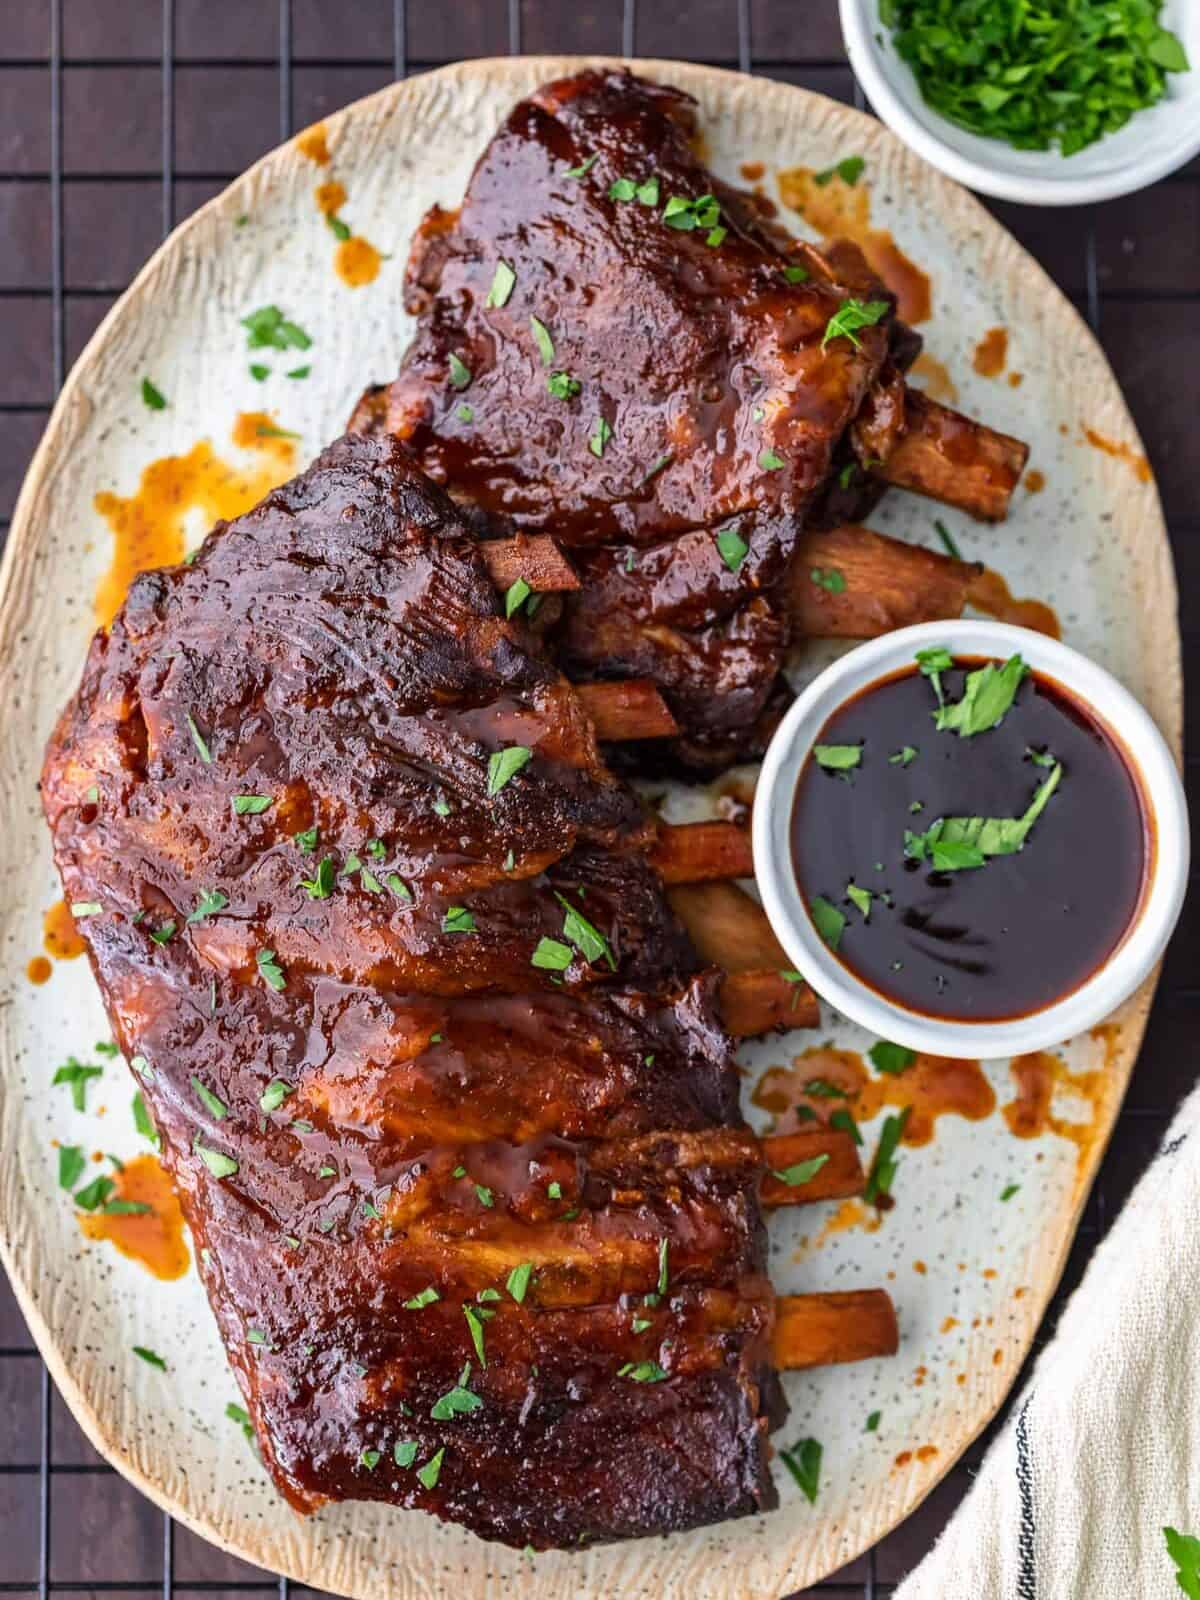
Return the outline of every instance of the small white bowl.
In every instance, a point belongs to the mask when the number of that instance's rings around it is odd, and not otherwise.
[[[934,1055],[990,1059],[1039,1050],[1066,1040],[1097,1024],[1133,993],[1157,964],[1178,919],[1187,883],[1189,859],[1188,813],[1181,780],[1167,744],[1147,712],[1110,674],[1073,649],[1036,632],[997,622],[968,620],[908,627],[855,648],[821,673],[796,699],[772,740],[764,760],[753,807],[753,855],[757,883],[767,915],[790,960],[817,993],[847,1017],[884,1039]],[[955,655],[1003,659],[1018,652],[1032,669],[1056,681],[1082,701],[1113,734],[1134,767],[1153,824],[1154,850],[1149,880],[1131,929],[1105,963],[1076,990],[1038,1011],[1016,1019],[975,1023],[935,1018],[885,998],[842,963],[817,933],[799,890],[792,863],[790,826],[795,792],[802,765],[830,716],[846,701],[876,681],[913,664],[917,650],[941,645]]]
[[[999,140],[981,138],[948,121],[926,104],[911,70],[896,51],[890,30],[879,20],[879,0],[840,0],[841,27],[851,65],[874,110],[914,151],[949,176],[975,190],[1007,200],[1040,205],[1073,205],[1095,202],[1133,192],[1167,175],[1200,152],[1200,0],[1167,0],[1159,20],[1182,40],[1192,71],[1167,74],[1167,93],[1159,103],[1135,114],[1124,127],[1067,158],[1056,149],[1047,152],[1017,150]]]

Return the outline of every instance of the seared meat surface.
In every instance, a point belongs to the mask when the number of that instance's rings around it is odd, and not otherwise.
[[[141,576],[108,635],[99,635],[47,754],[42,792],[68,901],[97,905],[80,923],[117,1041],[136,1067],[198,1249],[203,1277],[270,1473],[295,1508],[360,1497],[419,1507],[515,1545],[563,1546],[687,1527],[772,1505],[764,1435],[778,1408],[759,1196],[764,1160],[740,1117],[731,1047],[714,1010],[715,973],[705,971],[646,858],[654,831],[635,798],[605,767],[577,697],[521,623],[506,621],[472,533],[395,442],[347,437],[248,515],[213,532],[192,564]]]

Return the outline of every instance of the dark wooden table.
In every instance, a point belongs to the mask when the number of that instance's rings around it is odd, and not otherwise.
[[[695,59],[762,73],[850,103],[857,97],[829,0],[419,0],[4,0],[0,22],[0,540],[62,374],[163,234],[291,131],[401,76],[466,56],[543,51],[620,52]],[[1166,508],[1180,577],[1188,663],[1200,666],[1200,635],[1191,624],[1186,599],[1200,575],[1200,512],[1195,465],[1200,449],[1200,172],[1200,163],[1142,193],[1087,209],[1058,212],[998,203],[991,208],[1074,300],[1102,341],[1142,432]],[[221,1553],[164,1517],[99,1459],[52,1389],[5,1283],[0,1282],[0,1591],[32,1596],[58,1593],[247,1595],[298,1588]],[[1173,1108],[1197,1074],[1190,1052],[1200,1026],[1200,913],[1194,896],[1171,949],[1143,1055],[1046,1329],[1163,1134]],[[988,1442],[983,1439],[899,1531],[811,1594],[883,1598],[927,1549],[968,1487]]]

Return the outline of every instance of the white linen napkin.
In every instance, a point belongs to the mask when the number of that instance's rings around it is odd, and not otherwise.
[[[1177,1600],[1181,1592],[1200,1598],[1200,1565],[1192,1585],[1177,1577],[1163,1529],[1200,1537],[1200,1087],[1185,1100],[1161,1149],[1094,1257],[969,1493],[932,1551],[895,1592],[895,1600]]]

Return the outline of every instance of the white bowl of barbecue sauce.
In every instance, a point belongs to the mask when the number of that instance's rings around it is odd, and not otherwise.
[[[1037,633],[995,622],[964,621],[907,628],[860,646],[823,672],[795,701],[767,750],[754,803],[753,850],[758,885],[770,922],[798,972],[838,1011],[886,1040],[940,1056],[1000,1057],[1043,1049],[1087,1030],[1129,997],[1155,967],[1178,919],[1188,878],[1189,838],[1186,801],[1173,757],[1150,716],[1111,675],[1071,648]]]

